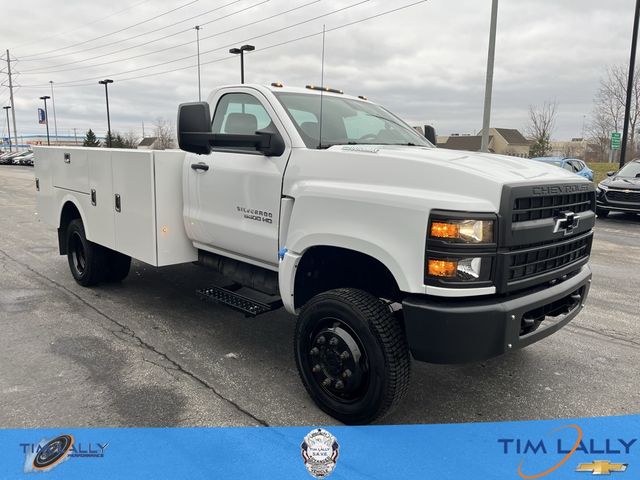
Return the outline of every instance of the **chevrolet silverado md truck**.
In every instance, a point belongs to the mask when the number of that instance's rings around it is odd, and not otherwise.
[[[156,267],[191,262],[219,271],[230,281],[226,284],[206,285],[198,294],[255,316],[281,307],[296,317],[294,353],[302,382],[319,408],[347,424],[371,423],[396,405],[408,388],[411,359],[439,363],[475,362],[521,348],[554,333],[574,318],[584,305],[591,279],[588,263],[595,219],[595,192],[591,182],[555,167],[515,157],[436,149],[431,128],[424,137],[387,110],[363,97],[353,97],[325,87],[289,88],[276,84],[227,86],[216,89],[205,102],[180,104],[177,123],[179,151],[160,151],[36,146],[36,186],[39,217],[58,229],[59,253],[67,256],[72,275],[83,287],[124,280],[133,258]]]

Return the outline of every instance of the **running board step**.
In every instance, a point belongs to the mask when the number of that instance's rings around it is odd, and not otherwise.
[[[208,301],[224,304],[245,314],[245,316],[255,316],[275,310],[283,306],[282,301],[280,297],[266,295],[248,288],[244,288],[238,284],[233,284],[224,287],[220,286],[213,286],[197,290],[196,293],[202,298]],[[255,296],[259,296],[264,297],[264,299],[257,299]],[[246,290],[248,293],[240,293],[240,290]]]

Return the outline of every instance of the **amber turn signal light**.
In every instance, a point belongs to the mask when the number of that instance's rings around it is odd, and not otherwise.
[[[456,261],[441,260],[433,259],[428,259],[428,275],[436,277],[455,277],[457,272],[458,262]]]

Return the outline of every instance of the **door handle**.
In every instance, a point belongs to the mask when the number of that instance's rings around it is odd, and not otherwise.
[[[115,209],[117,212],[121,212],[121,198],[119,194],[115,194]]]
[[[210,166],[203,162],[200,162],[198,163],[191,164],[191,169],[196,170],[208,171]]]

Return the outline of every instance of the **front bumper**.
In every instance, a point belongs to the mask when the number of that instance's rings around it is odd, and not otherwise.
[[[412,295],[403,300],[403,311],[407,338],[412,355],[416,360],[444,364],[466,363],[488,359],[516,349],[522,348],[552,334],[570,322],[582,308],[587,297],[591,280],[591,270],[587,264],[574,275],[562,282],[551,286],[547,284],[535,290],[502,298],[497,297],[467,300],[457,299],[442,299],[420,295]],[[539,317],[542,312],[547,314],[537,330],[521,335],[523,318]]]
[[[640,213],[640,203],[633,203],[611,202],[604,198],[598,197],[596,200],[596,207],[599,209],[619,212]]]

